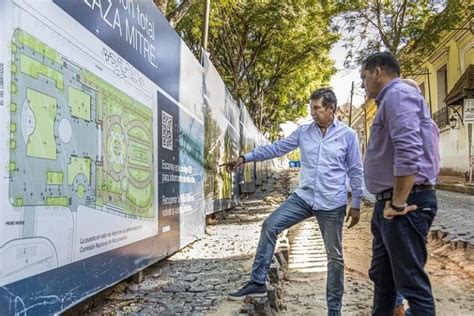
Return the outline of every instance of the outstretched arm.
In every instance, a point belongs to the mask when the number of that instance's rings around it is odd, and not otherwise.
[[[227,171],[231,172],[233,171],[247,162],[257,161],[261,161],[278,157],[280,157],[291,151],[295,149],[299,146],[299,139],[300,127],[287,138],[282,140],[279,140],[269,145],[261,146],[257,147],[252,151],[231,161],[225,163],[220,166],[225,166]]]

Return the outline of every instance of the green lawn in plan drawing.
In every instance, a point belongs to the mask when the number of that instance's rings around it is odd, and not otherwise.
[[[150,142],[151,144],[151,139],[150,137],[145,130],[140,127],[133,127],[128,131],[128,135],[132,137],[136,138],[143,141]]]
[[[31,89],[27,89],[27,99],[35,118],[35,128],[32,134],[29,135],[27,143],[27,156],[34,157],[56,160],[56,144],[54,136],[54,123],[57,112],[57,103],[55,98]]]
[[[38,79],[40,74],[55,81],[57,88],[62,90],[64,86],[63,79],[63,74],[41,63],[30,57],[20,53],[20,68],[21,72],[29,75],[34,78]]]
[[[46,205],[54,205],[65,206],[69,206],[69,201],[70,201],[69,197],[59,196],[55,197],[46,197]]]
[[[80,118],[90,122],[91,118],[91,97],[87,93],[72,87],[68,87],[68,99],[69,105],[71,109],[71,115],[74,117]]]
[[[133,186],[132,185],[128,186],[127,198],[135,205],[141,208],[146,208],[150,206],[152,201],[152,197],[153,193],[151,184],[150,184],[143,188],[137,188]],[[148,210],[146,211],[150,213],[150,209],[146,209]]]
[[[15,34],[15,38],[20,42],[18,43],[27,46],[38,53],[46,57],[59,64],[63,63],[60,56],[56,51],[26,32],[20,30],[16,30]],[[14,43],[12,46],[12,52],[16,52],[16,47]]]
[[[62,185],[64,180],[64,173],[61,171],[47,171],[47,184],[50,185]]]
[[[82,174],[85,176],[87,180],[87,184],[90,184],[91,168],[91,162],[90,158],[71,157],[70,159],[70,163],[68,165],[68,185],[72,185],[75,177],[80,174]]]
[[[148,170],[144,170],[132,168],[128,168],[128,172],[129,172],[131,177],[137,181],[139,182],[143,182],[147,180],[151,175],[151,174]]]
[[[130,145],[129,148],[130,152],[129,157],[129,161],[134,164],[144,167],[148,167],[149,169],[151,162],[151,153],[149,149],[150,148],[145,145],[141,144],[137,142],[130,141]]]
[[[86,191],[85,186],[83,184],[79,184],[78,188],[77,186],[76,195],[79,197],[77,198],[83,199],[85,195]]]

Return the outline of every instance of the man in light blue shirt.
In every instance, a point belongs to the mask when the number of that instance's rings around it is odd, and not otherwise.
[[[259,161],[282,156],[299,147],[301,154],[301,169],[299,186],[291,197],[286,201],[264,221],[251,276],[251,281],[239,291],[229,294],[230,299],[242,299],[246,296],[263,297],[267,292],[265,284],[277,237],[280,232],[314,215],[322,233],[328,258],[328,272],[326,293],[328,308],[328,315],[340,315],[344,285],[344,272],[342,246],[342,230],[347,204],[346,177],[349,177],[352,194],[352,204],[346,222],[351,218],[350,228],[359,222],[361,199],[363,195],[363,170],[356,133],[334,117],[338,102],[333,91],[324,87],[314,92],[310,97],[313,122],[302,125],[287,138],[266,146],[261,146],[231,162],[226,163],[227,170],[231,172],[246,162]]]

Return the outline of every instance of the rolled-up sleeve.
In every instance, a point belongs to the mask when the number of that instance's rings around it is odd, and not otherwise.
[[[349,137],[349,144],[346,159],[348,170],[347,174],[349,178],[351,188],[352,196],[352,207],[356,208],[360,208],[361,204],[361,200],[363,196],[364,192],[363,185],[363,169],[361,157],[357,138],[356,134],[352,132]]]
[[[252,151],[244,155],[246,162],[259,161],[280,157],[295,149],[299,146],[299,134],[302,127],[298,127],[295,131],[290,134],[287,138],[277,141],[269,145],[261,146],[257,147]]]
[[[384,109],[385,115],[385,121],[394,146],[394,176],[403,176],[416,175],[419,171],[421,167],[421,157],[423,153],[422,142],[420,131],[420,123],[419,116],[420,106],[419,97],[402,89],[396,89],[389,95]]]

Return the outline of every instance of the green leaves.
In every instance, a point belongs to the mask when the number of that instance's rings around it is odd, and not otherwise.
[[[209,49],[212,60],[234,96],[242,100],[247,106],[257,126],[271,134],[276,134],[279,124],[288,120],[293,120],[306,114],[306,107],[310,93],[317,87],[328,83],[333,70],[333,62],[329,57],[329,50],[338,38],[337,34],[331,31],[331,21],[334,15],[339,12],[340,6],[334,1],[294,0],[283,1],[279,0],[213,0],[210,18]],[[198,52],[200,37],[201,18],[203,9],[194,6],[178,27],[185,41]]]
[[[371,54],[383,50],[388,50],[400,58],[403,73],[410,72],[414,66],[420,63],[425,55],[431,51],[437,44],[444,30],[448,30],[464,19],[467,15],[463,13],[469,6],[466,0],[451,0],[447,1],[431,0],[399,0],[395,1],[377,0],[369,0],[367,1],[354,1],[346,7],[341,19],[337,20],[337,25],[343,32],[348,51],[345,66],[351,68],[358,67],[365,58]]]

